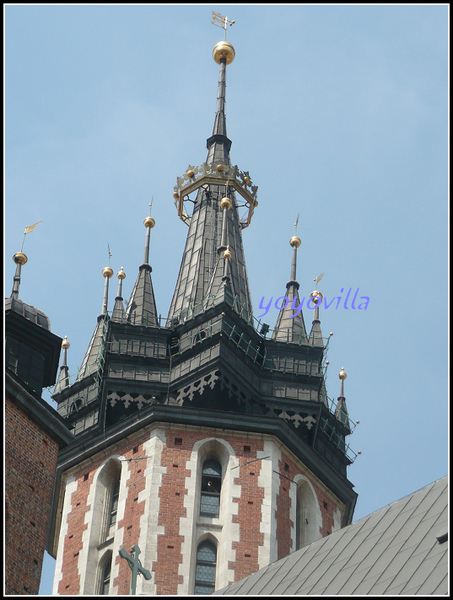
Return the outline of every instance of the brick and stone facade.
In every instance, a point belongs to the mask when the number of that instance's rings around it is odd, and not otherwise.
[[[42,566],[48,531],[58,454],[60,447],[66,443],[71,436],[59,421],[58,415],[29,389],[15,376],[7,371],[6,376],[5,415],[5,463],[5,593],[17,595],[36,595],[39,590]]]
[[[99,594],[105,557],[112,560],[109,594],[129,594],[130,568],[117,552],[123,547],[129,552],[135,543],[141,548],[141,562],[152,574],[151,580],[137,579],[137,592],[149,595],[193,594],[197,547],[202,540],[211,539],[217,548],[216,589],[245,577],[295,549],[297,477],[306,481],[316,496],[316,539],[340,527],[345,506],[308,469],[273,436],[160,423],[155,423],[64,473],[61,495],[62,514],[54,588],[56,594]],[[215,458],[222,465],[222,483],[218,518],[200,515],[201,468],[204,460]],[[102,474],[113,461],[119,464],[121,470],[117,522],[112,531],[102,534],[102,524],[105,520],[106,502],[100,501]]]

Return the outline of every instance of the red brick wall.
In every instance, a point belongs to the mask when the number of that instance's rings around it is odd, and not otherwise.
[[[166,467],[166,472],[163,476],[159,494],[160,502],[159,525],[165,527],[165,533],[158,536],[157,549],[158,560],[153,563],[152,569],[155,573],[156,593],[160,595],[167,594],[177,594],[177,585],[182,582],[182,577],[178,575],[179,565],[183,559],[181,548],[184,538],[179,534],[180,518],[186,516],[186,510],[184,506],[184,497],[187,492],[185,488],[185,479],[191,473],[184,467],[190,458],[192,449],[195,442],[202,437],[199,433],[169,429],[166,435],[166,446],[162,452],[161,465]]]
[[[258,481],[261,470],[261,461],[251,462],[257,458],[257,452],[263,450],[263,442],[246,438],[242,439],[225,437],[231,444],[240,460],[240,466],[238,470],[238,475],[233,482],[241,486],[241,496],[232,500],[238,503],[238,514],[233,516],[233,522],[240,525],[240,540],[233,542],[233,547],[236,551],[236,561],[230,561],[229,568],[235,571],[235,582],[259,570],[258,554],[259,548],[264,542],[264,534],[260,532],[262,516],[262,503],[264,496],[264,488],[258,485]]]
[[[5,488],[6,502],[5,545],[5,594],[38,594],[47,532],[58,451],[58,444],[23,412],[8,396],[5,403]]]

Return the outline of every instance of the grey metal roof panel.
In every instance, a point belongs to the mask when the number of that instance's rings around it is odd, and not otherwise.
[[[445,477],[334,533],[272,564],[251,576],[220,590],[216,594],[237,595],[295,595],[310,594],[345,595],[448,594],[447,564],[448,543],[439,543],[437,536],[447,531],[447,491],[448,481]]]

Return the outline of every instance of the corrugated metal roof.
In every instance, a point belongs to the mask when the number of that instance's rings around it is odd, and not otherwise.
[[[448,542],[436,539],[448,532],[448,478],[444,477],[348,526],[297,551],[242,580],[215,592],[220,595],[409,595],[448,595]]]

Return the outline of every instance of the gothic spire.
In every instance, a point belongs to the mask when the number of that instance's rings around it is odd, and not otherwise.
[[[115,299],[115,303],[114,308],[112,314],[112,321],[122,322],[125,317],[125,313],[122,294],[122,283],[126,276],[122,266],[117,275],[119,282],[117,295]]]
[[[307,342],[307,338],[304,320],[300,304],[299,291],[299,284],[296,279],[297,261],[297,250],[301,244],[300,238],[296,235],[291,238],[289,243],[293,249],[290,280],[286,285],[286,295],[285,304],[279,312],[273,335],[274,340],[283,342],[303,344]]]
[[[28,260],[27,256],[22,252],[18,252],[13,256],[13,260],[16,264],[16,272],[14,277],[12,293],[11,294],[11,299],[17,300],[19,296],[19,290],[21,278],[21,268]]]
[[[56,384],[54,389],[53,396],[69,386],[69,369],[67,363],[67,351],[70,346],[66,335],[61,345],[63,352],[63,358],[62,363]]]
[[[212,134],[207,141],[207,161],[200,167],[189,166],[184,175],[178,179],[174,194],[179,216],[189,227],[184,253],[168,317],[169,323],[175,319],[186,319],[200,311],[215,299],[222,277],[228,277],[229,288],[242,315],[247,319],[251,319],[252,309],[247,277],[241,230],[249,224],[255,207],[257,186],[253,186],[248,172],[240,172],[237,166],[231,166],[230,153],[231,141],[227,138],[225,113],[226,91],[226,66],[232,63],[235,56],[234,48],[229,42],[221,41],[213,49],[213,57],[219,68],[217,107]],[[238,208],[244,206],[248,208],[247,220],[240,220]],[[220,203],[227,196],[231,204],[230,209],[224,209]],[[184,202],[188,202],[194,207],[191,216],[185,210]],[[225,250],[218,250],[228,244],[228,259],[224,254]],[[236,193],[246,202],[239,205]],[[195,201],[188,197],[197,191]]]
[[[335,412],[337,419],[341,421],[345,425],[349,427],[349,416],[346,404],[346,400],[344,394],[344,380],[348,377],[342,366],[339,374],[339,378],[341,382],[340,392],[340,396],[338,397]]]
[[[126,313],[127,317],[131,324],[138,325],[157,327],[158,323],[156,305],[151,276],[152,268],[149,263],[150,235],[151,230],[155,225],[155,220],[150,216],[144,219],[144,224],[146,228],[146,235],[144,255],[144,262],[140,265],[138,275],[130,298],[127,306]]]
[[[102,273],[105,280],[103,301],[101,314],[98,316],[97,323],[84,358],[77,377],[77,381],[81,379],[95,371],[99,366],[99,361],[100,351],[102,347],[105,336],[107,325],[109,319],[108,310],[108,302],[109,280],[113,274],[112,267],[108,266],[103,269]]]

